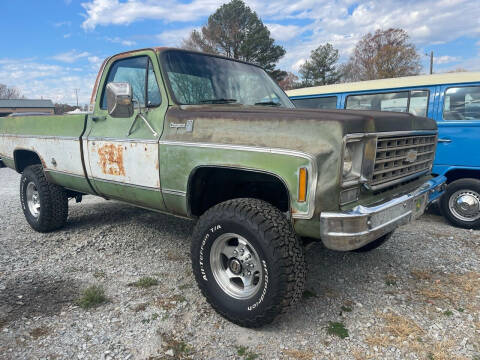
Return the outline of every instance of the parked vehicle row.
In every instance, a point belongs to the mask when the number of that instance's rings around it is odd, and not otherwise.
[[[341,251],[369,251],[384,243],[398,226],[408,223],[422,215],[428,201],[442,194],[445,178],[430,175],[437,141],[437,127],[434,120],[409,114],[353,111],[338,112],[295,109],[290,100],[264,70],[254,65],[218,56],[167,48],[152,48],[118,54],[107,59],[100,69],[92,95],[91,114],[0,118],[0,155],[7,166],[21,173],[20,198],[26,219],[33,229],[44,233],[60,228],[67,222],[69,197],[80,201],[85,193],[118,200],[152,210],[198,220],[192,237],[191,254],[192,266],[199,288],[215,310],[228,319],[242,326],[256,327],[270,322],[279,314],[287,310],[302,296],[307,271],[300,236],[322,241],[328,248]]]
[[[480,226],[480,158],[477,154],[480,137],[480,72],[461,72],[434,75],[430,75],[332,85],[292,90],[287,93],[297,108],[320,109],[349,109],[391,111],[403,112],[431,118],[437,122],[439,134],[438,144],[432,174],[447,176],[448,186],[440,201],[440,206],[445,217],[454,225],[466,228],[476,228]]]

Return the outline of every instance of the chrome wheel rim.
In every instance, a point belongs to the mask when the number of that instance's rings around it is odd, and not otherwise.
[[[234,298],[244,300],[253,297],[259,290],[262,282],[263,272],[260,259],[256,251],[249,241],[237,234],[231,233],[221,234],[213,243],[210,254],[210,264],[213,275],[217,283],[225,293]]]
[[[30,214],[36,218],[38,218],[40,214],[40,199],[38,191],[36,186],[34,182],[29,182],[26,189],[26,195],[27,203]]]
[[[449,208],[452,214],[457,218],[463,221],[470,222],[474,221],[480,218],[480,194],[472,190],[464,189],[456,192],[450,197],[449,202]]]

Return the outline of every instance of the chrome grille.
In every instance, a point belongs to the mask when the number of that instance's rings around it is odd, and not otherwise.
[[[425,172],[430,170],[435,155],[436,139],[436,134],[422,135],[398,136],[379,137],[377,143],[376,156],[373,175],[370,185],[373,188],[382,188],[394,183],[401,182],[405,177],[405,180],[410,179]]]

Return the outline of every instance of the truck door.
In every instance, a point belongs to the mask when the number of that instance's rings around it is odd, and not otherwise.
[[[480,167],[480,157],[477,155],[479,147],[478,140],[480,137],[480,84],[474,85],[462,84],[464,85],[451,85],[441,86],[439,100],[436,117],[438,125],[439,135],[439,140],[436,154],[435,165],[444,167],[455,166],[474,168]]]
[[[109,198],[127,201],[142,206],[154,209],[164,209],[163,199],[160,190],[161,189],[159,167],[159,139],[161,135],[167,107],[167,98],[162,85],[156,54],[152,51],[139,52],[134,56],[126,57],[121,55],[110,60],[105,69],[97,93],[94,113],[90,120],[90,131],[87,138],[88,167],[87,171],[97,192],[101,195]],[[129,82],[132,88],[135,108],[133,115],[129,118],[115,118],[108,115],[105,88],[108,82]],[[138,116],[139,112],[143,113],[144,119]]]

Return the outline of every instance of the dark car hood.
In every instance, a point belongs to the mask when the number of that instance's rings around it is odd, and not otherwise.
[[[229,105],[204,105],[200,106],[183,106],[176,111],[173,108],[169,115],[179,119],[185,117],[189,119],[194,118],[213,118],[234,120],[236,119],[240,120],[265,121],[271,120],[282,121],[288,120],[293,122],[298,121],[303,121],[338,122],[343,129],[343,134],[361,133],[426,130],[436,130],[437,126],[434,120],[424,117],[415,116],[407,113],[355,110],[335,110],[293,109],[270,107]]]

